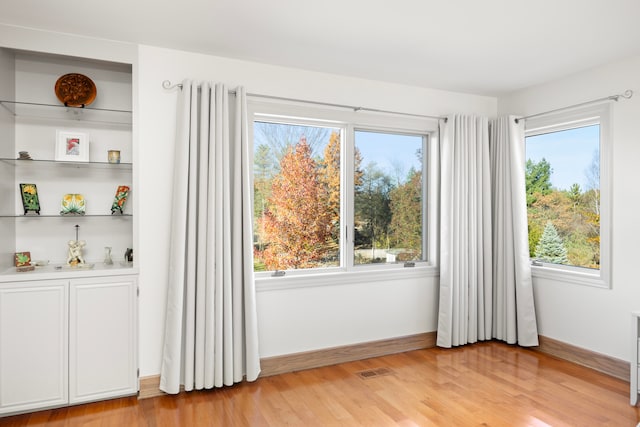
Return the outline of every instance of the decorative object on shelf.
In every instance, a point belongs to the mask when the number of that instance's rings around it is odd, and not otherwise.
[[[15,263],[16,271],[20,272],[31,271],[36,268],[31,264],[31,259],[30,252],[17,252],[14,257]]]
[[[35,263],[36,267],[43,267],[48,265],[49,264],[49,260],[36,260]]]
[[[31,265],[31,257],[30,252],[16,252],[14,258],[16,267],[20,267],[27,266]]]
[[[19,154],[18,160],[32,160],[32,159],[28,152],[26,151],[20,151]]]
[[[131,248],[127,248],[124,256],[125,261],[130,263],[133,262],[133,249]]]
[[[23,206],[25,216],[29,212],[34,212],[39,215],[40,213],[40,205],[38,196],[37,192],[37,188],[35,184],[29,184],[23,183],[19,184],[20,188]]]
[[[65,106],[72,107],[79,107],[83,108],[93,102],[97,94],[96,84],[88,77],[84,75],[76,73],[70,73],[62,76],[55,82],[55,93],[57,97]]]
[[[89,136],[87,133],[77,132],[58,130],[56,140],[55,161],[64,161],[89,162]]]
[[[74,267],[80,267],[85,265],[85,261],[82,253],[83,249],[86,245],[86,242],[83,240],[78,240],[79,225],[75,225],[76,231],[76,240],[69,240],[68,243],[69,248],[68,250],[67,265]]]
[[[125,204],[128,196],[129,190],[129,186],[120,185],[122,186],[118,186],[113,204],[112,205],[111,210],[112,216],[116,212],[123,214]]]
[[[120,151],[118,150],[108,150],[108,163],[117,164],[121,163],[120,162]]]
[[[60,212],[61,215],[85,215],[86,206],[85,197],[81,194],[64,194],[61,205],[62,209]]]
[[[107,247],[104,248],[105,252],[104,264],[107,265],[113,265],[113,261],[111,256],[111,252],[112,248],[107,246]]]

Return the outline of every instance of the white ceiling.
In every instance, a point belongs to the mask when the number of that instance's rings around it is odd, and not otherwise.
[[[8,24],[212,54],[305,69],[433,88],[494,96],[547,81],[640,53],[640,0],[314,0],[107,0],[1,0],[0,5],[0,22]]]

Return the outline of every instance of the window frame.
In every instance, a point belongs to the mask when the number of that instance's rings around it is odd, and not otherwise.
[[[533,278],[540,278],[569,283],[605,288],[611,288],[611,258],[612,212],[611,195],[612,191],[611,182],[611,153],[612,149],[611,118],[611,103],[605,103],[566,111],[547,114],[543,116],[526,119],[525,124],[525,154],[526,152],[526,138],[542,134],[563,131],[598,124],[599,128],[600,180],[600,268],[596,270],[577,266],[559,265],[532,260],[531,270]]]
[[[438,216],[437,187],[439,183],[437,153],[439,129],[437,120],[382,113],[371,113],[327,107],[312,107],[294,102],[280,101],[248,100],[249,138],[252,144],[250,164],[253,164],[253,124],[257,121],[295,124],[313,126],[327,126],[341,129],[341,219],[340,242],[340,266],[317,268],[286,270],[284,275],[274,277],[274,271],[262,271],[254,272],[255,278],[261,281],[276,282],[278,288],[313,286],[323,283],[330,278],[332,283],[350,283],[361,278],[368,280],[385,280],[388,272],[396,277],[411,277],[418,274],[423,278],[426,270],[429,276],[438,274],[437,263]],[[355,130],[400,134],[419,135],[423,137],[423,146],[425,150],[423,193],[423,242],[424,260],[415,262],[415,267],[406,268],[403,262],[356,265],[354,261],[354,164]],[[253,167],[251,167],[251,178],[253,183]]]

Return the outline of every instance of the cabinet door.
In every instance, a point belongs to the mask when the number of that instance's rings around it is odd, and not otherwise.
[[[121,276],[114,276],[109,278],[93,279],[75,279],[70,281],[69,356],[69,400],[71,404],[97,400],[137,393],[138,388],[137,371],[136,319],[137,311],[137,283],[135,277]]]
[[[67,388],[68,371],[67,366],[68,332],[67,313],[68,287],[66,281],[42,281],[0,285],[0,413],[20,412],[41,408],[65,405],[68,401]]]

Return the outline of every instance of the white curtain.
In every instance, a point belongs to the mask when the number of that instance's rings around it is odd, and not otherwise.
[[[493,268],[494,288],[493,337],[512,344],[517,343],[523,346],[538,346],[538,335],[534,304],[528,241],[528,232],[524,168],[525,162],[524,131],[522,123],[517,124],[514,117],[502,117],[490,122],[491,183],[493,199]]]
[[[492,298],[492,268],[491,199],[488,130],[488,119],[455,115],[449,117],[441,132],[440,157],[441,185],[440,286],[437,345],[443,347],[457,346],[491,338]]]
[[[169,284],[160,389],[168,393],[179,393],[181,383],[187,391],[233,384],[243,380],[254,381],[260,372],[258,345],[256,302],[252,260],[252,214],[248,130],[246,111],[246,93],[240,87],[231,101],[226,85],[197,84],[187,80],[183,82],[178,108],[169,268]]]
[[[450,347],[494,338],[526,346],[537,345],[537,333],[528,250],[527,224],[524,173],[524,147],[523,132],[512,118],[501,118],[491,123],[485,118],[456,115],[449,117],[441,132],[441,186],[440,287],[437,346]]]

